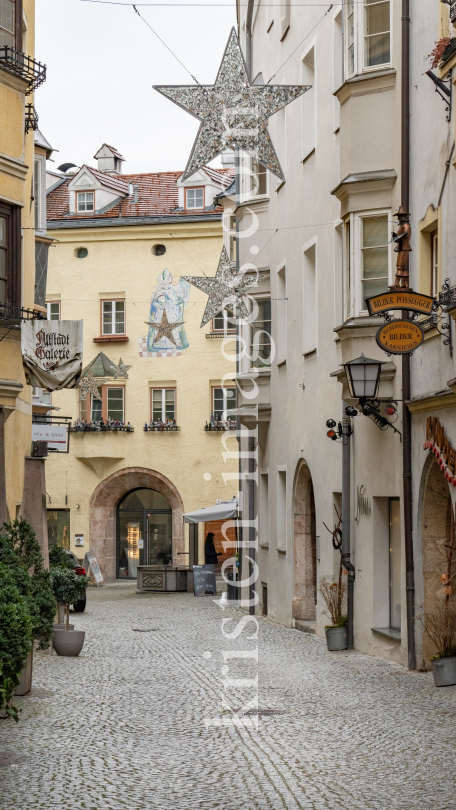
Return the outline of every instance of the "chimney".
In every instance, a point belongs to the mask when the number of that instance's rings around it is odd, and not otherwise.
[[[109,174],[122,174],[122,164],[125,160],[115,147],[110,146],[104,143],[94,156],[97,161],[97,167],[99,171]]]

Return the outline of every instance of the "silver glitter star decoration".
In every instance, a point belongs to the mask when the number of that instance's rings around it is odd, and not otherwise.
[[[223,247],[219,263],[215,277],[181,277],[209,295],[202,321],[201,327],[222,311],[226,309],[244,321],[249,321],[250,316],[243,299],[248,289],[257,285],[257,278],[238,277],[231,267],[231,263],[225,247]]]
[[[128,370],[133,366],[123,364],[121,357],[117,366],[113,365],[116,370],[115,372],[114,379],[123,378],[128,379]]]
[[[285,178],[267,128],[268,118],[310,89],[310,86],[294,85],[254,85],[250,83],[235,28],[232,28],[214,86],[155,86],[154,88],[201,121],[195,142],[182,179],[187,179],[228,147],[238,146],[260,162],[281,180]]]
[[[90,368],[86,376],[79,381],[80,397],[82,400],[86,398],[86,396],[90,394],[96,399],[102,401],[102,398],[99,393],[100,382],[94,378]]]
[[[173,335],[173,330],[182,325],[185,322],[176,322],[170,323],[167,316],[166,309],[164,309],[162,314],[161,323],[150,322],[146,322],[149,326],[153,326],[156,330],[152,345],[158,342],[162,337],[166,338],[177,347],[176,341]]]

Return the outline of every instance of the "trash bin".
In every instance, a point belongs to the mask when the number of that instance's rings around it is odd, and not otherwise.
[[[238,592],[238,588],[233,584],[235,580],[234,575],[234,569],[226,572],[227,586],[227,598],[228,602],[237,603]]]

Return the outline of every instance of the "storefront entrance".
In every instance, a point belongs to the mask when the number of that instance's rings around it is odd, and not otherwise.
[[[121,500],[117,508],[117,578],[126,579],[136,579],[138,565],[170,565],[172,561],[172,510],[166,497],[152,489],[141,488],[130,492]]]

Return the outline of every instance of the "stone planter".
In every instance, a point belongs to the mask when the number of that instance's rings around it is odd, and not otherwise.
[[[171,566],[138,566],[137,571],[137,593],[153,591],[151,592],[178,592],[187,590],[187,570]]]
[[[53,642],[54,648],[58,655],[62,656],[73,657],[78,656],[82,649],[84,644],[85,635],[85,631],[75,630],[68,632],[58,630],[54,630]]]
[[[30,692],[32,684],[33,655],[33,647],[29,652],[26,662],[19,675],[20,682],[19,683],[15,690],[14,695],[19,696],[23,696]]]
[[[338,651],[347,649],[347,627],[329,627],[325,629],[327,648],[330,651]]]
[[[442,687],[456,684],[456,657],[450,657],[431,661],[432,670],[434,679],[434,683],[436,687]]]

